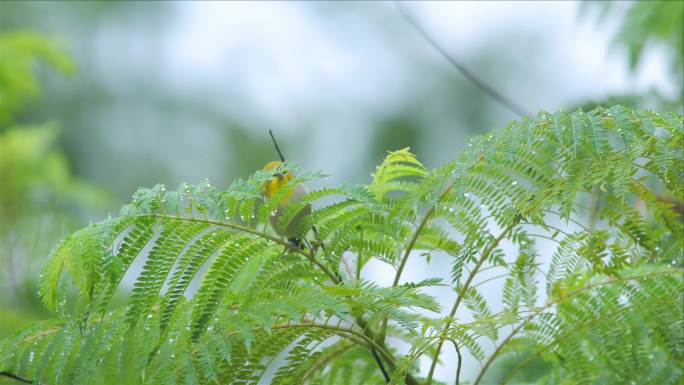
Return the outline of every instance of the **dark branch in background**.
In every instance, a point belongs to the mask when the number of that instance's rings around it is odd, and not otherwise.
[[[19,382],[21,382],[29,384],[33,384],[34,382],[28,379],[14,374],[6,371],[0,371],[0,376],[4,376],[15,380]]]
[[[371,349],[372,353],[387,383],[390,383],[390,378],[383,363],[375,349],[372,346]],[[273,142],[275,148],[282,162],[285,162],[285,159],[272,132],[269,128],[269,134]],[[338,284],[341,280],[336,271],[335,273],[338,279],[337,280],[333,279],[333,281],[337,281]],[[316,264],[315,259],[312,254],[310,260]],[[315,226],[313,226],[313,230],[315,233],[317,232]],[[327,269],[323,269],[324,271]]]
[[[285,159],[283,155],[271,130],[269,128],[269,134],[272,140],[276,150],[282,162],[285,162]]]
[[[404,19],[437,51],[453,66],[482,91],[487,94],[514,113],[521,117],[531,115],[520,106],[473,73],[466,68],[465,66],[455,59],[430,36],[420,25],[414,17],[410,15],[399,1],[394,0],[395,6]]]

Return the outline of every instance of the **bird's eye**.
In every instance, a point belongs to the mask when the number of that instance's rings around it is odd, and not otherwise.
[[[280,180],[282,180],[284,176],[282,173],[278,173],[274,175],[276,177]]]

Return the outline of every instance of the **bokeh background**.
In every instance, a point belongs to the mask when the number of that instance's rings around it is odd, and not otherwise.
[[[206,177],[220,187],[249,174],[276,156],[266,131],[273,129],[286,156],[307,169],[320,169],[332,176],[326,183],[365,183],[387,151],[409,146],[429,168],[454,158],[470,137],[504,125],[519,117],[481,91],[433,49],[400,14],[393,2],[83,2],[1,1],[0,14],[0,337],[46,315],[35,292],[41,262],[59,239],[92,220],[116,213],[138,187],[163,183],[173,188],[183,181],[195,183]],[[529,111],[589,108],[597,104],[616,101],[634,107],[682,111],[682,1],[580,3],[576,2],[458,2],[403,2],[403,6],[443,48],[472,71]]]

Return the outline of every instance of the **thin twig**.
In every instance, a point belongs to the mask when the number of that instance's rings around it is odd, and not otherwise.
[[[319,356],[319,360],[309,367],[306,371],[302,377],[301,384],[307,384],[310,377],[315,374],[318,370],[322,369],[327,363],[336,358],[340,355],[356,346],[355,344],[348,344],[342,346],[339,348],[329,352],[327,354]]]
[[[420,223],[416,229],[403,255],[393,281],[392,287],[396,287],[398,284],[410,254],[414,247],[418,238],[434,212],[436,208],[452,189],[455,182],[449,185],[439,196],[437,202],[428,209]],[[383,320],[380,331],[380,338],[384,341],[386,331],[388,323],[386,316]]]
[[[503,230],[498,237],[493,240],[488,247],[484,250],[480,259],[479,259],[463,285],[450,312],[448,320],[445,324],[441,337],[438,341],[434,357],[427,376],[427,384],[431,385],[433,376],[444,341],[446,339],[448,331],[454,320],[455,315],[464,297],[479,269],[489,256],[514,227],[517,226],[519,221],[514,221]]]
[[[341,259],[346,270],[348,275],[349,275],[350,281],[354,282],[356,279],[354,272],[354,270],[347,258],[346,259],[344,255],[341,255]]]
[[[594,232],[599,212],[601,192],[598,187],[595,187],[592,192],[592,198],[593,202],[592,206],[590,210],[588,222],[588,229]]]
[[[272,132],[273,131],[269,129],[269,134],[272,140],[276,150],[282,162],[285,162],[285,158],[282,153]]]
[[[19,382],[21,382],[29,384],[33,384],[35,382],[33,381],[15,374],[7,371],[0,371],[0,376],[4,376],[15,380]]]
[[[454,346],[455,350],[457,354],[458,361],[456,374],[455,385],[459,385],[460,383],[460,373],[462,365],[462,356],[460,350],[456,341],[452,339],[450,339],[450,340]]]
[[[378,338],[378,336],[374,332],[369,326],[366,320],[360,317],[356,317],[355,319],[358,326],[362,328],[363,334],[379,346],[383,350],[379,350],[387,360],[389,366],[391,370],[396,370],[396,364],[392,355],[388,353],[387,355],[382,352],[388,352],[389,350],[383,341]],[[406,385],[420,385],[420,383],[414,376],[407,372],[404,381]]]
[[[433,376],[444,341],[447,336],[448,331],[454,321],[455,315],[472,281],[484,262],[488,259],[489,255],[495,250],[498,245],[515,227],[519,225],[524,215],[518,215],[515,220],[511,223],[502,231],[498,237],[494,239],[490,245],[484,250],[479,259],[460,290],[449,315],[449,321],[446,322],[443,331],[437,344],[436,351],[432,363],[430,367],[426,381],[427,385],[431,385]],[[536,204],[538,205],[547,198],[549,194],[547,194],[542,201]],[[527,211],[528,212],[534,208],[530,207]]]
[[[380,367],[383,375],[387,383],[390,383],[390,378],[385,368],[384,367],[380,358],[376,351],[373,349],[371,349],[373,355],[376,361]]]
[[[438,52],[454,67],[482,91],[507,108],[514,113],[522,117],[530,115],[526,110],[504,95],[489,84],[466,68],[464,65],[455,59],[426,32],[412,15],[409,14],[399,1],[394,0],[395,7],[397,8],[403,18]]]

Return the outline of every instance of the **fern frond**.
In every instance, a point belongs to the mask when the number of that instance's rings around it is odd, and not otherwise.
[[[323,385],[385,383],[382,370],[388,371],[391,383],[431,385],[437,364],[443,347],[458,346],[484,364],[473,384],[478,385],[491,365],[508,352],[526,352],[530,359],[554,363],[544,382],[573,377],[580,383],[674,383],[683,377],[684,342],[681,305],[684,229],[679,205],[684,195],[684,131],[681,115],[616,107],[589,111],[540,113],[468,142],[465,151],[444,166],[429,171],[406,149],[390,153],[366,185],[328,187],[313,191],[285,208],[278,208],[287,189],[265,198],[262,186],[278,172],[293,172],[292,186],[321,178],[320,172],[304,173],[288,162],[271,171],[258,171],[222,190],[206,181],[169,191],[162,185],[138,191],[119,217],[98,222],[62,240],[44,264],[39,293],[46,306],[57,313],[54,320],[29,327],[0,343],[0,368],[49,384],[105,384],[110,377],[129,384],[309,383]],[[452,268],[449,284],[457,295],[446,316],[439,315],[441,304],[424,289],[442,282],[434,277],[404,284],[401,275],[408,259],[419,255]],[[276,207],[284,224],[302,220],[302,247],[295,247],[269,227],[269,218]],[[391,287],[364,280],[363,266],[374,259],[397,269]],[[501,277],[502,310],[483,293]],[[420,359],[433,361],[425,379],[420,377]],[[303,207],[311,205],[311,213],[298,218]],[[497,344],[493,352],[486,348],[484,339]],[[409,347],[402,356],[393,344]],[[546,285],[546,300],[537,286]],[[479,280],[485,271],[496,272]]]

